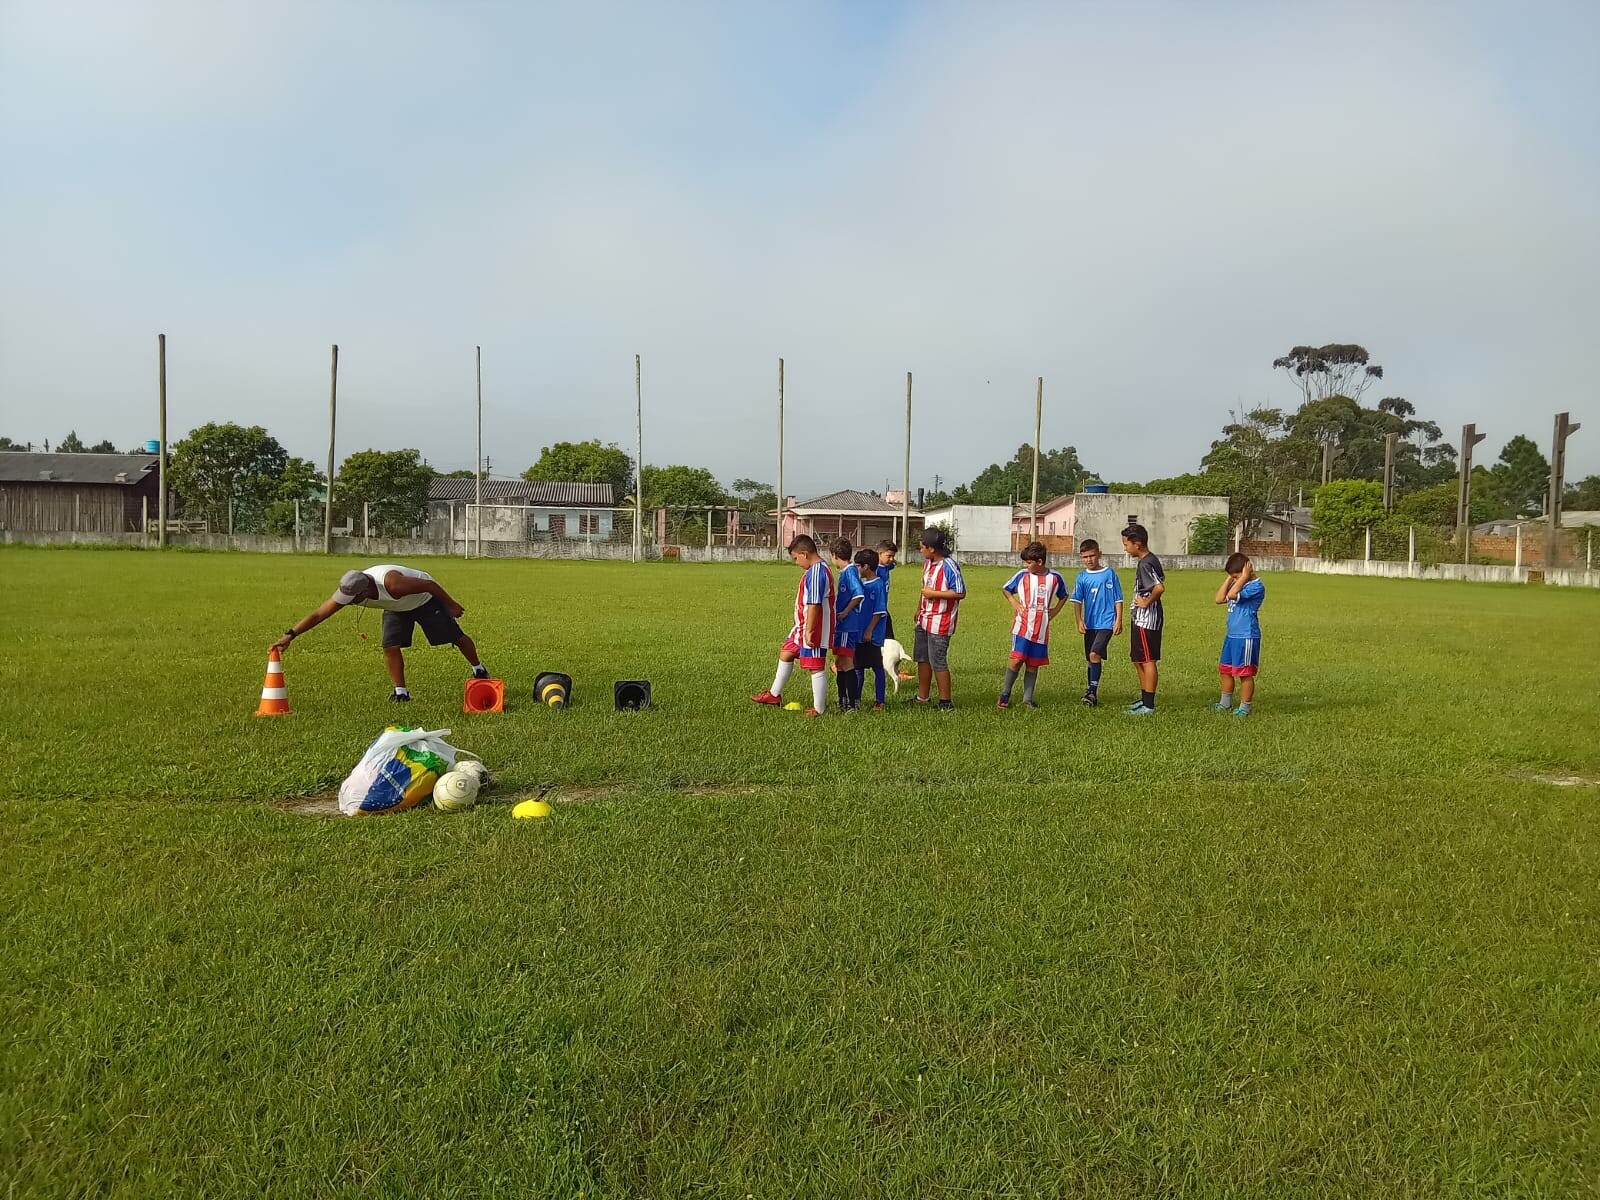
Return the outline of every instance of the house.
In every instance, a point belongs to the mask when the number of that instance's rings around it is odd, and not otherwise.
[[[75,531],[80,532],[121,533],[141,530],[146,509],[153,520],[159,510],[159,460],[156,454],[56,453],[0,452],[0,529],[31,532]]]
[[[850,489],[846,489],[801,501],[788,496],[782,512],[780,524],[781,544],[787,546],[799,533],[811,536],[820,543],[839,536],[849,537],[857,547],[874,545],[878,540],[895,539],[904,544],[919,536],[924,524],[923,514],[913,505],[909,510],[909,529],[901,536],[899,525],[903,506],[889,499]]]
[[[1088,490],[1040,504],[1037,534],[1052,551],[1069,552],[1082,540],[1095,539],[1105,552],[1121,552],[1121,530],[1133,522],[1146,527],[1154,553],[1171,555],[1187,553],[1191,527],[1197,517],[1219,515],[1227,519],[1229,508],[1228,497],[1123,493]],[[1020,546],[1029,533],[1028,505],[1013,510],[1012,529],[1015,544]]]
[[[1013,508],[1008,505],[947,505],[936,509],[927,510],[924,514],[925,525],[944,525],[952,531],[958,552],[990,551],[1005,552],[1011,549],[1013,518]]]
[[[441,477],[431,481],[427,536],[440,540],[480,536],[484,541],[515,542],[573,539],[602,541],[613,537],[613,492],[610,483],[589,483],[510,480],[486,480],[482,481],[483,513],[468,507],[474,503],[478,483],[473,478]]]
[[[1268,514],[1258,520],[1252,540],[1303,544],[1312,541],[1312,528],[1311,509],[1307,507],[1295,507],[1281,512]]]

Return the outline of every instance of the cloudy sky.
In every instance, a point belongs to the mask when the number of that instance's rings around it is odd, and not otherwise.
[[[473,462],[473,346],[484,346],[485,442],[496,475],[515,475],[555,439],[633,440],[633,354],[643,355],[646,460],[708,465],[723,479],[775,476],[777,357],[787,359],[789,491],[882,487],[901,473],[905,371],[915,372],[914,486],[964,481],[1032,436],[1034,377],[1045,376],[1045,444],[1072,444],[1106,478],[1146,478],[1193,468],[1233,406],[1295,401],[1270,361],[1298,342],[1360,341],[1388,371],[1378,395],[1404,395],[1453,434],[1470,419],[1490,434],[1480,454],[1523,432],[1547,448],[1555,410],[1585,422],[1568,451],[1572,475],[1600,471],[1600,388],[1579,364],[1600,328],[1600,4],[965,3],[605,4],[0,0],[0,434],[36,442],[68,432],[129,444],[155,434],[155,334],[167,333],[173,435],[211,419],[264,424],[296,454],[324,456],[329,343],[340,344],[340,451],[415,446],[444,471]]]

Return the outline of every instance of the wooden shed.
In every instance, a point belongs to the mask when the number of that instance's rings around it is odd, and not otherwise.
[[[19,532],[93,532],[116,533],[139,531],[146,502],[153,520],[159,501],[158,456],[139,454],[0,452],[0,529]]]

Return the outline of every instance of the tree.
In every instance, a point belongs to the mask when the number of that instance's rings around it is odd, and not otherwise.
[[[957,503],[979,505],[1006,505],[1029,502],[1032,492],[1034,450],[1031,444],[1023,444],[1006,464],[990,464],[968,486],[955,488],[950,497]],[[1041,503],[1055,497],[1076,492],[1081,484],[1092,476],[1080,461],[1075,446],[1067,446],[1043,452],[1039,457],[1039,498]]]
[[[523,478],[530,481],[610,483],[616,501],[634,490],[634,460],[614,443],[603,444],[597,439],[577,442],[561,442],[542,448],[539,459],[523,473]]]
[[[1229,495],[1231,522],[1244,525],[1246,537],[1253,535],[1261,518],[1285,502],[1311,478],[1312,462],[1319,457],[1313,442],[1289,435],[1290,419],[1279,409],[1261,406],[1242,412],[1235,412],[1200,463],[1208,485],[1203,494]]]
[[[1590,475],[1577,483],[1567,485],[1563,502],[1566,511],[1585,511],[1600,510],[1600,475]]]
[[[1329,558],[1353,558],[1363,544],[1366,529],[1382,526],[1385,517],[1382,485],[1371,480],[1334,480],[1318,489],[1312,508],[1313,536],[1322,555]]]
[[[426,520],[430,486],[435,473],[421,459],[420,452],[414,449],[387,451],[365,450],[351,454],[341,465],[333,490],[336,510],[348,518],[356,529],[365,531],[363,520],[364,507],[371,530],[381,536],[405,536]]]
[[[0,436],[0,452],[10,451],[21,452],[28,452],[31,448],[30,444],[16,442],[8,437]]]
[[[87,452],[85,445],[79,438],[74,428],[66,437],[58,442],[57,453],[83,453]]]
[[[1228,516],[1223,514],[1206,514],[1193,519],[1189,526],[1188,553],[1199,555],[1213,555],[1227,553],[1231,526]]]
[[[448,478],[475,479],[475,474],[472,470],[463,468],[439,475],[438,477]]]
[[[267,508],[277,497],[279,479],[289,462],[284,448],[260,426],[244,427],[231,423],[208,423],[193,430],[173,447],[168,475],[170,485],[183,499],[186,514],[202,516],[215,529],[227,529],[231,527],[238,531],[257,531],[263,528]]]
[[[1365,348],[1354,344],[1331,344],[1318,347],[1296,346],[1287,354],[1274,360],[1273,367],[1284,371],[1302,394],[1305,404],[1337,395],[1357,401],[1374,380],[1383,378],[1384,370],[1380,365],[1370,363],[1369,355]]]
[[[1536,515],[1542,511],[1549,487],[1550,465],[1532,440],[1519,434],[1506,443],[1492,472],[1500,499],[1509,506],[1513,514],[1521,516]]]
[[[727,496],[709,469],[680,465],[671,465],[659,467],[647,465],[642,472],[645,507],[702,507],[726,505]]]
[[[741,478],[734,481],[732,491],[742,509],[750,515],[752,526],[759,531],[773,525],[773,520],[768,514],[776,510],[778,499],[773,485],[747,478]]]
[[[117,449],[114,443],[108,439],[105,439],[88,447],[87,453],[98,453],[113,454],[118,453]],[[143,453],[142,447],[134,453]]]
[[[267,508],[264,521],[266,532],[281,536],[287,536],[294,532],[295,502],[309,501],[320,494],[325,483],[325,477],[310,460],[291,456],[279,478],[276,498]],[[302,512],[302,521],[307,516]]]

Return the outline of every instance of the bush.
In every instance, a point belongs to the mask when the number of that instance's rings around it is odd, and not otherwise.
[[[1364,553],[1366,529],[1384,527],[1387,516],[1383,507],[1383,487],[1377,482],[1346,478],[1322,485],[1317,491],[1312,509],[1313,535],[1323,558],[1360,558]]]
[[[1198,555],[1215,555],[1228,553],[1231,526],[1230,519],[1226,514],[1208,514],[1194,518],[1189,526],[1188,553]]]

